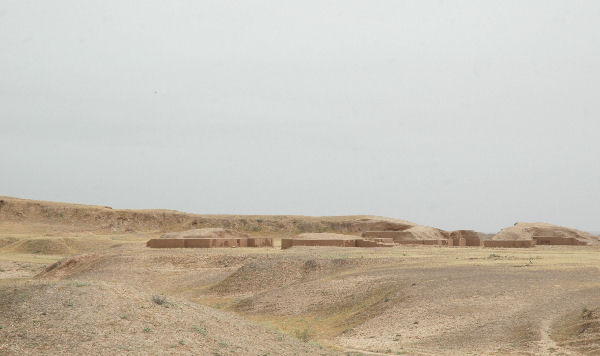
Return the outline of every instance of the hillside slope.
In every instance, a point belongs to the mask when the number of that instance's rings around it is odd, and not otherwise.
[[[213,227],[233,229],[253,233],[271,233],[294,234],[305,232],[329,232],[358,233],[368,230],[402,230],[417,225],[403,220],[372,216],[349,216],[319,217],[284,215],[203,215],[186,213],[170,210],[123,210],[102,206],[84,205],[30,200],[8,197],[0,197],[0,231],[4,231],[59,232],[129,233],[134,232],[164,232]]]
[[[537,223],[531,223],[519,222],[512,226],[502,230],[491,239],[496,240],[531,240],[538,236],[543,236],[569,238],[575,238],[576,240],[589,245],[595,245],[600,244],[600,237],[576,229],[539,222]]]

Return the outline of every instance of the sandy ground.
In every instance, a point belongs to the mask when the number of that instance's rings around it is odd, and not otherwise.
[[[445,248],[423,246],[404,246],[392,248],[335,248],[295,247],[289,250],[240,248],[222,249],[148,249],[142,243],[132,241],[63,260],[54,266],[38,254],[13,255],[0,251],[1,278],[0,353],[85,353],[99,350],[110,353],[286,354],[351,353],[436,355],[481,354],[594,354],[595,335],[586,335],[587,348],[578,347],[577,334],[555,340],[561,329],[561,321],[585,310],[600,307],[600,249],[591,247],[547,246],[530,249]],[[194,331],[195,320],[213,318],[216,338],[212,341],[198,340]],[[151,300],[152,295],[163,295],[178,308],[157,307]],[[253,339],[250,349],[240,338]],[[17,297],[22,293],[30,295],[30,299]],[[148,326],[155,335],[143,331]],[[225,349],[218,343],[231,345]]]
[[[374,221],[372,217],[200,216],[168,211],[118,211],[111,208],[4,199],[0,207],[0,355],[79,354],[145,354],[248,355],[563,355],[600,355],[600,246],[540,246],[522,249],[468,247],[402,246],[387,248],[296,247],[279,250],[280,238],[303,232],[354,232],[364,224],[405,224],[400,220]],[[252,235],[274,237],[275,248],[158,249],[145,248],[145,241],[166,232],[211,225],[236,228]]]

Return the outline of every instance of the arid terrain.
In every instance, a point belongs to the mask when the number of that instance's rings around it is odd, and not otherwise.
[[[0,355],[47,354],[164,354],[241,355],[600,355],[600,246],[537,246],[530,248],[449,247],[416,245],[400,245],[384,248],[298,247],[280,250],[281,238],[307,233],[322,232],[358,235],[368,226],[411,225],[402,220],[368,216],[327,217],[194,215],[171,211],[136,211],[0,197]],[[204,227],[220,227],[237,230],[250,235],[274,238],[274,247],[151,249],[145,242],[164,233]]]

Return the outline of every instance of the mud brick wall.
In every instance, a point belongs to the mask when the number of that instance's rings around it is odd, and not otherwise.
[[[285,249],[289,248],[293,246],[293,239],[291,238],[282,238],[281,241],[281,249]]]
[[[185,248],[183,239],[152,239],[147,242],[146,246],[148,247],[155,248]]]
[[[153,248],[208,248],[231,247],[272,247],[273,243],[272,238],[233,238],[229,239],[217,238],[189,238],[185,239],[150,239],[145,246]]]
[[[356,247],[394,247],[394,242],[390,243],[380,242],[372,240],[356,240]]]
[[[587,245],[587,242],[580,241],[573,237],[548,236],[533,236],[533,238],[536,242],[537,245]]]
[[[273,242],[272,238],[248,238],[247,241],[247,247],[273,247]]]
[[[535,240],[488,240],[483,242],[485,247],[495,247],[516,248],[527,248],[535,246]]]
[[[418,244],[422,245],[424,240],[414,239],[404,239],[400,240],[395,240],[394,242],[397,244]]]
[[[348,247],[356,247],[356,240],[349,240],[327,239],[293,239],[293,246],[325,246]]]
[[[459,243],[458,239],[463,238],[465,239],[465,244],[460,246],[482,246],[481,240],[478,234],[473,230],[457,230],[450,232],[450,236],[454,241],[454,245],[458,247]]]
[[[208,248],[213,247],[213,240],[215,239],[173,239],[176,240],[183,240],[185,249],[186,248]]]

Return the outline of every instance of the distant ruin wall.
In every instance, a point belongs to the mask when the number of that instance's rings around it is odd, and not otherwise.
[[[392,242],[383,242],[371,240],[356,240],[356,247],[393,247],[395,244]]]
[[[527,248],[535,246],[535,240],[487,240],[483,242],[484,247],[494,247],[515,248]]]
[[[327,239],[292,239],[282,239],[282,249],[288,248],[294,246],[323,246],[346,247],[356,247],[356,240]]]
[[[476,231],[470,230],[458,230],[450,232],[450,236],[454,241],[454,246],[482,246],[481,240],[479,236]],[[462,238],[464,239],[464,244],[458,240]]]
[[[546,236],[533,236],[533,238],[536,242],[537,245],[587,245],[587,243],[579,240],[573,237]]]
[[[184,248],[184,240],[182,239],[152,239],[147,242],[146,246],[148,247],[155,248]]]
[[[453,246],[453,241],[450,239],[429,239],[425,240],[421,239],[404,239],[402,240],[396,240],[395,243],[398,244],[409,244],[428,245],[449,246]]]
[[[147,242],[146,246],[152,248],[208,248],[231,247],[272,247],[273,243],[272,238],[234,238],[230,239],[216,238],[199,238],[197,239],[191,238],[185,239],[152,239]]]
[[[360,239],[313,239],[291,238],[283,238],[281,241],[281,249],[287,249],[296,246],[318,246],[341,247],[393,247],[394,243],[388,240],[385,242],[372,240]]]

